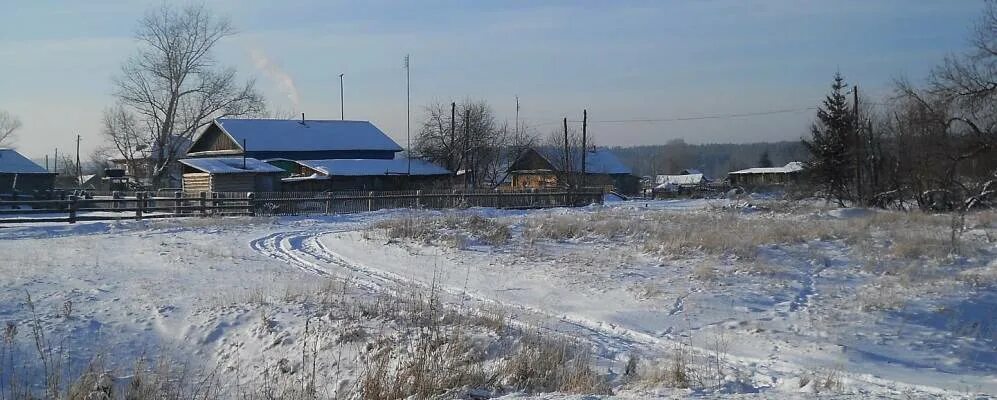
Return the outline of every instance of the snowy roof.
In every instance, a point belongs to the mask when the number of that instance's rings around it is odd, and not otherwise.
[[[31,161],[13,149],[0,148],[0,173],[48,173],[48,171],[43,167]]]
[[[696,174],[672,175],[657,175],[655,181],[660,187],[668,184],[681,185],[697,185],[703,183],[704,179],[703,174],[700,173]]]
[[[803,168],[803,163],[795,161],[788,163],[783,167],[753,168],[730,172],[729,174],[768,174],[791,173],[801,171]]]
[[[365,176],[388,175],[403,175],[408,173],[409,164],[407,158],[397,158],[392,160],[370,159],[346,159],[312,160],[298,161],[298,163],[326,175],[339,176]],[[411,175],[449,175],[451,171],[421,159],[411,159]]]
[[[330,120],[292,120],[270,119],[216,119],[215,123],[241,146],[244,140],[250,150],[261,151],[369,150],[400,151],[403,149],[383,132],[368,121]]]
[[[604,148],[591,148],[587,153],[585,159],[585,172],[592,174],[632,174],[632,169],[621,162],[614,153]],[[536,149],[538,153],[554,166],[559,167],[564,163],[564,150],[560,148],[550,147],[541,147]],[[572,149],[569,160],[574,169],[579,169],[582,162],[581,152],[577,149]]]
[[[196,169],[207,173],[214,174],[251,173],[279,173],[286,172],[282,169],[254,158],[245,158],[245,168],[243,168],[243,157],[226,157],[224,158],[211,158],[185,159],[179,160],[179,162]]]

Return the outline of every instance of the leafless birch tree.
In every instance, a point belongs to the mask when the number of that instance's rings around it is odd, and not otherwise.
[[[139,160],[148,164],[148,179],[155,184],[161,184],[171,164],[183,155],[187,145],[197,132],[215,118],[264,113],[265,105],[252,80],[244,82],[237,81],[235,69],[219,67],[211,52],[219,41],[235,33],[228,20],[213,15],[203,6],[196,5],[179,8],[168,4],[148,13],[140,21],[136,36],[139,46],[137,53],[125,62],[120,73],[114,80],[116,103],[105,112],[104,132],[124,158],[132,165]]]

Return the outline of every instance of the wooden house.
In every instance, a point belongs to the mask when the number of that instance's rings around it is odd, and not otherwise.
[[[370,159],[338,159],[297,161],[298,168],[292,176],[282,179],[284,190],[290,191],[377,190],[407,190],[449,186],[451,171],[421,159],[410,159],[400,158],[390,160]]]
[[[187,158],[244,156],[262,160],[278,159],[289,160],[356,159],[377,159],[392,160],[402,148],[383,132],[368,121],[326,120],[233,119],[216,119],[195,139],[187,153]]]
[[[53,190],[56,173],[49,173],[45,168],[31,161],[13,149],[0,148],[0,194],[35,194],[41,192]]]
[[[801,182],[804,168],[802,162],[791,162],[782,167],[752,168],[730,172],[728,175],[728,179],[731,186],[750,188],[781,187],[796,184]]]
[[[253,158],[233,157],[218,157],[199,159],[183,159],[179,161],[183,166],[183,190],[189,192],[267,192],[280,190],[280,179],[287,174],[283,169],[277,167]]]
[[[548,147],[538,147],[525,150],[509,167],[508,172],[511,177],[511,189],[568,187],[584,185],[589,187],[602,186],[625,194],[636,193],[640,188],[640,178],[632,174],[632,169],[624,164],[609,150],[600,148],[590,148],[584,156],[584,172],[582,172],[583,155],[580,150],[570,151],[566,156],[564,149]]]

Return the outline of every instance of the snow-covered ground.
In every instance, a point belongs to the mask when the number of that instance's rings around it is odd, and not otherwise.
[[[97,354],[112,368],[125,371],[135,359],[151,353],[219,369],[248,382],[277,370],[309,369],[307,349],[312,345],[325,394],[352,391],[370,353],[388,341],[411,342],[412,325],[368,310],[385,296],[402,299],[434,292],[445,307],[463,314],[503,315],[510,326],[570,337],[593,350],[596,367],[620,398],[703,396],[767,398],[792,398],[814,394],[859,398],[990,397],[997,393],[997,229],[993,213],[971,216],[959,242],[959,255],[950,255],[948,216],[910,216],[867,210],[829,210],[813,205],[779,205],[774,211],[705,200],[613,202],[601,207],[524,211],[481,209],[448,212],[399,210],[333,217],[237,218],[0,226],[0,321],[18,325],[16,356],[29,360],[37,350],[29,328],[37,323],[64,360],[70,377]],[[468,329],[473,340],[494,346],[518,340],[515,334],[480,323]],[[488,351],[484,359],[508,359],[507,353]],[[542,398],[575,398],[570,395],[546,394]],[[632,358],[635,373],[624,374]],[[676,380],[677,366],[688,376]]]

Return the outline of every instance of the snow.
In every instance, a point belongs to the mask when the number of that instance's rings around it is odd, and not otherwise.
[[[332,217],[234,218],[25,225],[0,229],[0,320],[25,324],[31,317],[25,305],[25,293],[30,293],[51,338],[69,338],[80,369],[87,355],[99,353],[128,367],[131,359],[160,350],[189,356],[249,378],[264,373],[261,366],[279,359],[300,357],[305,322],[331,324],[342,330],[353,325],[348,317],[317,315],[311,303],[296,299],[331,281],[349,281],[351,295],[367,296],[433,286],[442,290],[442,301],[465,308],[502,309],[512,322],[561,332],[591,346],[599,359],[599,372],[614,371],[614,398],[809,398],[818,393],[853,398],[992,398],[997,392],[997,340],[994,336],[997,293],[993,284],[966,286],[948,277],[901,294],[914,297],[903,308],[865,312],[853,303],[861,289],[892,278],[861,269],[852,245],[843,240],[819,239],[763,246],[756,261],[702,256],[666,257],[650,253],[627,237],[603,238],[592,232],[573,239],[518,241],[528,224],[575,218],[586,221],[605,212],[609,221],[653,223],[660,213],[691,216],[733,213],[758,226],[782,221],[864,222],[883,213],[852,209],[789,215],[765,212],[718,211],[718,203],[704,200],[664,201],[623,201],[577,209],[510,211],[483,208],[456,212],[398,210]],[[731,373],[714,389],[683,389],[625,384],[618,376],[631,353],[651,364],[666,364],[677,347],[708,356],[717,342],[725,343],[723,361]],[[514,241],[502,247],[467,238],[458,247],[381,236],[370,224],[401,218],[429,219],[473,216],[484,217],[510,227]],[[997,271],[992,225],[969,228],[966,238],[989,243],[980,257],[953,261],[969,266],[961,272],[991,283]],[[347,353],[341,362],[319,365],[327,371],[342,369],[328,384],[335,386],[361,372],[353,360],[363,347],[363,342],[333,348]],[[512,393],[503,398],[593,399],[585,395]],[[814,374],[837,376],[842,388],[826,394],[813,378]],[[717,278],[707,281],[693,278],[702,264],[717,270]],[[889,246],[874,235],[863,246]],[[72,316],[60,315],[66,301],[72,302]],[[760,274],[743,271],[763,267],[772,271]]]
[[[782,167],[771,167],[765,168],[759,167],[730,172],[729,174],[760,174],[773,173],[782,174],[803,171],[803,163],[794,161],[789,163]]]
[[[402,151],[400,147],[382,131],[368,121],[330,120],[304,120],[258,119],[238,119],[227,118],[216,120],[216,123],[240,145],[245,141],[250,150],[283,151],[344,150],[367,150]]]
[[[48,173],[45,168],[31,161],[13,149],[0,148],[0,173]]]
[[[663,189],[671,185],[698,185],[704,182],[704,176],[700,173],[695,174],[675,175],[656,175],[655,182],[659,185],[655,187]]]
[[[411,159],[411,165],[406,158],[397,158],[390,160],[368,159],[339,159],[298,161],[298,163],[328,176],[365,176],[388,175],[403,175],[409,173],[409,166],[411,166],[411,175],[449,175],[450,171],[422,159]]]
[[[215,174],[248,173],[281,173],[286,172],[280,168],[254,158],[230,157],[219,157],[215,158],[180,159],[179,162],[186,165],[206,173]]]

